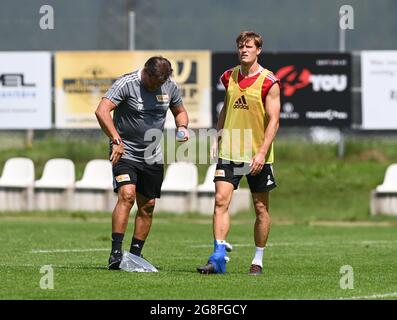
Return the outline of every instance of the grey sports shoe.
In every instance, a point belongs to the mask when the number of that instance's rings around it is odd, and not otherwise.
[[[215,273],[215,268],[213,264],[209,263],[207,263],[207,264],[197,268],[197,271],[202,274],[211,274]]]

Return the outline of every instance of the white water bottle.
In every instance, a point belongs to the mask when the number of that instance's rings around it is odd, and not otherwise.
[[[176,140],[179,142],[185,141],[185,131],[179,130],[181,131],[177,131],[176,136]]]

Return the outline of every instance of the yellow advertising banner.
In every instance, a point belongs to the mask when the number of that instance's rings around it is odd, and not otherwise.
[[[210,51],[77,51],[68,52],[56,52],[55,57],[55,79],[56,113],[55,124],[57,128],[99,128],[94,112],[102,97],[118,77],[143,67],[145,62],[151,57],[160,55],[170,60],[174,71],[172,77],[182,92],[183,101],[189,115],[191,128],[203,128],[211,126],[211,81],[210,77],[211,65],[211,58]],[[174,120],[170,111],[167,115],[166,127],[175,128]]]
[[[134,56],[132,52],[128,51],[70,51],[68,52],[56,52],[55,57],[55,124],[56,128],[100,128],[94,113],[101,99],[117,78],[124,74],[133,71],[132,61]]]

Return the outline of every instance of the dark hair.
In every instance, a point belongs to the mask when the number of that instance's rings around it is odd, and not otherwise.
[[[169,60],[163,57],[159,56],[153,56],[147,60],[144,66],[146,71],[149,76],[153,76],[164,81],[166,80],[172,75],[173,71],[171,64]]]
[[[262,38],[258,33],[251,31],[243,31],[237,36],[236,40],[237,48],[241,43],[245,43],[248,40],[254,40],[254,42],[257,48],[262,48],[263,43],[263,39]]]

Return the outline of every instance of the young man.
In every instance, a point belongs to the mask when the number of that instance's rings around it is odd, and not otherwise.
[[[122,259],[122,243],[127,226],[130,211],[136,200],[138,209],[135,219],[134,231],[130,249],[130,253],[140,256],[142,248],[151,228],[153,211],[155,204],[155,198],[159,198],[163,179],[162,153],[159,139],[151,140],[145,139],[146,132],[150,129],[156,129],[161,133],[163,132],[168,107],[173,114],[178,131],[183,131],[185,142],[189,137],[187,129],[188,123],[188,116],[183,104],[181,94],[175,82],[170,79],[173,70],[169,61],[162,57],[152,57],[145,63],[144,68],[122,76],[115,82],[102,99],[95,112],[96,116],[101,127],[110,140],[110,160],[113,166],[114,189],[118,194],[118,200],[112,214],[112,248],[108,263],[108,269],[118,269]],[[110,113],[114,110],[113,120]]]
[[[215,142],[211,150],[211,155],[216,156],[219,142],[219,156],[214,179],[216,192],[213,222],[214,250],[206,265],[196,268],[198,272],[205,274],[226,272],[227,248],[226,240],[230,225],[230,218],[228,210],[232,197],[233,190],[237,189],[243,174],[247,177],[252,197],[256,215],[254,230],[255,254],[249,270],[249,274],[258,275],[262,273],[262,265],[263,255],[270,228],[269,203],[269,191],[277,186],[272,171],[273,155],[273,142],[279,126],[280,102],[279,80],[268,70],[263,68],[258,62],[258,57],[261,51],[263,41],[260,35],[254,32],[244,31],[238,35],[236,41],[240,65],[228,70],[221,76],[221,80],[225,87],[226,93],[224,104],[219,116],[217,127],[218,132],[222,130],[220,140]]]

